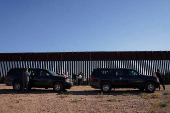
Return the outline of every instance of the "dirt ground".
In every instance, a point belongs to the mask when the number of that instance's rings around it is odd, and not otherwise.
[[[170,113],[170,86],[166,84],[166,89],[165,91],[161,89],[160,92],[157,88],[155,92],[156,93],[150,93],[142,92],[136,89],[114,89],[109,93],[102,93],[100,90],[91,88],[90,86],[75,86],[70,89],[66,90],[68,91],[60,94],[53,92],[52,88],[48,89],[41,88],[35,88],[31,89],[28,93],[17,92],[12,89],[12,86],[7,86],[4,84],[0,84],[0,113],[49,113],[47,112],[54,113]]]

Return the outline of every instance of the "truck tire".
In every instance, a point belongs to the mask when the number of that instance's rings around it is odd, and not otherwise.
[[[106,82],[105,82],[101,84],[101,91],[107,93],[111,91],[111,87],[110,83]]]
[[[154,83],[152,82],[147,82],[145,85],[145,90],[150,93],[154,93],[155,89],[156,88]]]
[[[21,91],[22,89],[23,84],[22,83],[21,81],[16,81],[15,83],[14,81],[13,88],[15,91]]]
[[[63,90],[63,84],[60,82],[55,82],[53,85],[53,91],[58,92],[64,91]]]

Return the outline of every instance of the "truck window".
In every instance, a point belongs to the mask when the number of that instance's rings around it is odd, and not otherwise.
[[[42,70],[40,72],[40,76],[47,76],[45,75],[49,72]]]
[[[29,70],[30,75],[33,76],[35,75],[36,71],[37,70]]]
[[[101,70],[101,74],[104,75],[112,75],[113,73],[113,71],[111,70]]]
[[[122,70],[116,70],[116,76],[120,76],[124,75],[124,71]]]
[[[128,72],[130,76],[135,76],[139,75],[136,71],[132,70],[129,70]]]

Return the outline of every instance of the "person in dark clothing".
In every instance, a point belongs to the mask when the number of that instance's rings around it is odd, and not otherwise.
[[[74,73],[73,72],[72,80],[76,80],[76,76],[79,76],[77,75]]]
[[[74,73],[73,72],[72,80],[74,85],[77,85],[77,81],[78,75]]]
[[[161,74],[160,69],[157,69],[156,75],[159,79],[160,85],[161,83],[165,91],[164,80],[164,76]],[[159,85],[159,89],[160,91],[160,87]]]
[[[80,74],[78,76],[78,85],[82,85],[82,73],[80,71]]]
[[[26,86],[26,91],[28,94],[28,86],[30,74],[28,71],[28,69],[26,69],[26,71],[22,74],[23,82],[23,87],[22,92],[24,92]]]

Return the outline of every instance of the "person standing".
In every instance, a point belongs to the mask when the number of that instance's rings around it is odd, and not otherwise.
[[[26,71],[22,74],[23,82],[23,87],[22,92],[24,92],[26,86],[26,91],[28,94],[28,85],[30,76],[30,72],[29,74],[28,69],[26,69]]]
[[[156,75],[159,79],[160,85],[161,83],[165,91],[164,80],[164,76],[161,74],[160,69],[157,69]],[[159,89],[160,91],[160,87],[159,85]]]
[[[72,80],[74,85],[78,84],[77,83],[76,81],[78,74],[77,76],[74,72],[72,78]]]
[[[78,85],[81,85],[82,81],[82,74],[81,71],[78,77]]]
[[[84,74],[83,75],[83,85],[86,85],[86,78]]]

